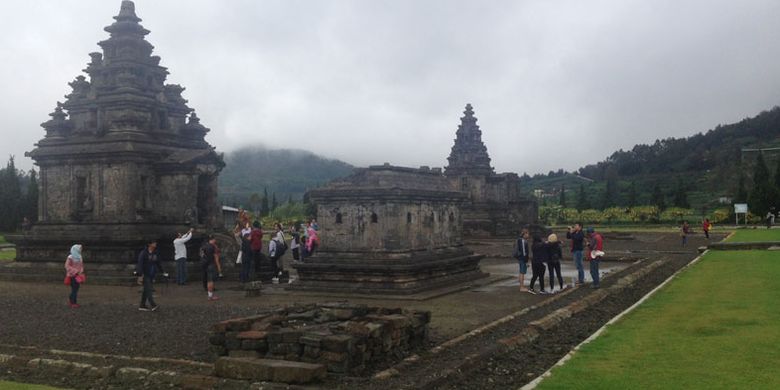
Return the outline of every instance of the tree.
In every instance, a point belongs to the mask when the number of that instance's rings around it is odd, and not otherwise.
[[[14,157],[10,156],[6,168],[0,171],[0,231],[14,231],[21,221],[20,209],[22,197],[18,172],[15,166]]]
[[[606,209],[615,205],[617,196],[617,185],[618,177],[616,169],[612,165],[607,169],[606,176],[606,187],[602,204],[602,209]]]
[[[292,196],[293,195],[288,195],[287,204],[289,204],[293,203]]]
[[[559,204],[562,208],[566,208],[566,203],[565,186],[563,183],[561,186],[560,195],[560,199]]]
[[[747,193],[745,181],[745,175],[741,172],[739,177],[737,193],[736,197],[734,199],[734,203],[743,203],[747,202],[748,195]]]
[[[628,194],[628,205],[631,209],[637,205],[637,197],[635,181],[631,181]]]
[[[261,200],[261,216],[265,217],[269,215],[270,211],[268,195],[267,188],[264,188],[264,194]]]
[[[749,208],[752,213],[756,215],[762,216],[767,213],[774,202],[774,188],[773,184],[770,180],[770,174],[762,153],[759,151],[754,168],[753,177],[753,186],[748,198]]]
[[[39,189],[37,179],[37,172],[32,168],[29,173],[29,180],[28,185],[27,192],[25,196],[24,215],[28,218],[30,222],[36,222],[38,215],[38,205]]]
[[[666,208],[665,199],[664,193],[662,191],[659,183],[655,183],[653,190],[651,200],[652,205],[656,206],[661,211]]]
[[[591,208],[590,207],[584,185],[585,184],[581,184],[578,193],[577,205],[576,206],[577,210],[580,211]]]
[[[682,179],[678,177],[676,190],[674,196],[674,206],[680,208],[690,208],[690,205],[687,199],[687,194],[686,189],[684,183]]]
[[[253,211],[255,212],[259,211],[261,205],[262,199],[258,193],[252,193],[249,198],[248,201]]]
[[[278,203],[275,192],[272,193],[271,210],[275,210],[278,207]]]
[[[777,167],[776,167],[774,179],[774,186],[776,190],[780,191],[780,159],[778,159]]]

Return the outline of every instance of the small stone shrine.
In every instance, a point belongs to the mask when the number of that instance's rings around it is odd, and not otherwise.
[[[308,192],[311,200],[317,205],[317,215],[324,239],[315,255],[292,265],[298,272],[299,280],[290,287],[295,289],[372,294],[411,294],[479,278],[487,275],[479,270],[480,255],[475,255],[462,244],[462,219],[460,206],[469,200],[465,193],[452,190],[447,179],[440,170],[404,168],[387,165],[356,170],[351,176],[332,182],[325,187]]]
[[[64,103],[58,103],[49,121],[42,124],[46,135],[28,155],[40,167],[41,183],[38,222],[29,232],[15,238],[20,262],[63,262],[70,246],[75,243],[82,243],[89,263],[133,263],[138,250],[150,239],[159,239],[164,258],[173,258],[171,239],[175,233],[193,226],[202,232],[221,228],[221,213],[217,198],[217,176],[224,164],[222,159],[204,139],[208,131],[182,96],[183,87],[164,83],[169,71],[160,65],[160,57],[152,55],[153,46],[143,38],[150,32],[140,25],[133,2],[124,0],[113,24],[105,28],[111,37],[99,43],[103,53],[90,53],[91,61],[84,71],[90,77],[78,76],[70,85],[73,89]]]
[[[534,199],[523,196],[520,190],[520,177],[515,173],[496,174],[493,168],[485,145],[482,140],[482,133],[479,127],[471,105],[467,104],[456,134],[456,138],[444,172],[454,188],[468,195],[469,201],[462,206],[463,222],[463,234],[468,237],[491,237],[516,235],[521,227],[536,224],[538,220],[538,204]]]

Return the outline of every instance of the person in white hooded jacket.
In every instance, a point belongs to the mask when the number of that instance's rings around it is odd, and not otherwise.
[[[176,283],[179,285],[185,285],[187,280],[187,251],[186,244],[192,237],[193,230],[192,228],[185,234],[178,233],[177,238],[173,240],[175,252],[176,272]]]

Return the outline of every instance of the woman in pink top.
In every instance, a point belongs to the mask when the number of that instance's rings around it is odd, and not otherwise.
[[[84,270],[81,252],[82,252],[82,246],[78,244],[71,246],[70,254],[65,263],[66,277],[70,278],[71,293],[69,297],[69,306],[72,308],[78,308],[81,306],[77,304],[77,296],[80,285],[80,281],[83,281]]]

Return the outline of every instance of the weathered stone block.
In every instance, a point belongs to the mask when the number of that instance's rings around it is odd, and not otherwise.
[[[222,358],[217,360],[215,367],[215,371],[218,377],[246,380],[271,381],[289,383],[308,383],[317,380],[324,379],[327,374],[325,366],[319,364],[315,364],[268,359],[250,359]]]
[[[349,335],[331,335],[323,338],[321,344],[323,349],[328,351],[337,352],[352,352],[354,348],[354,338]]]
[[[231,350],[228,355],[229,357],[234,358],[256,358],[260,357],[260,356],[257,351],[253,350]]]
[[[243,340],[249,339],[254,340],[263,340],[267,338],[268,332],[262,331],[245,331],[237,334],[236,338]]]
[[[252,350],[260,352],[268,352],[268,342],[264,339],[246,339],[242,341],[242,350]]]

